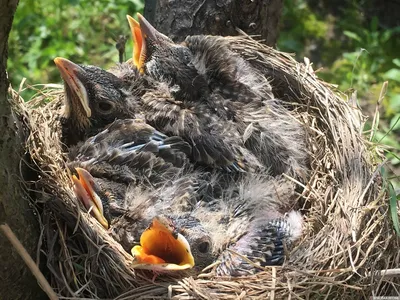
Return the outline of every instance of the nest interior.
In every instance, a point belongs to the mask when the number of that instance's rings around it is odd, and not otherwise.
[[[132,259],[106,232],[102,227],[82,210],[74,195],[61,147],[59,121],[62,105],[63,92],[61,88],[50,88],[42,91],[32,100],[26,104],[18,101],[20,108],[28,113],[31,133],[26,146],[39,173],[38,180],[33,183],[36,194],[35,204],[41,213],[39,219],[43,234],[39,244],[47,268],[51,286],[61,297],[130,299],[149,298],[195,299],[278,298],[318,298],[322,296],[333,298],[357,299],[374,295],[388,295],[398,288],[399,281],[382,275],[380,271],[396,267],[399,261],[398,242],[393,230],[389,214],[388,201],[379,172],[380,160],[376,146],[370,143],[363,137],[362,130],[365,119],[353,98],[347,99],[332,86],[318,79],[310,64],[302,64],[295,61],[291,55],[277,51],[260,43],[249,37],[227,37],[233,50],[271,78],[275,94],[286,101],[299,122],[305,125],[307,132],[307,144],[310,155],[311,173],[307,182],[297,182],[299,189],[299,202],[303,207],[306,227],[303,235],[281,267],[267,267],[255,276],[232,278],[214,277],[212,273],[161,276],[154,283],[140,272],[136,272],[130,266]]]

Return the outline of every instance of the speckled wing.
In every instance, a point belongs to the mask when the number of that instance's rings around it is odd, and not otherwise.
[[[260,268],[267,266],[280,265],[284,262],[287,250],[296,239],[301,235],[302,217],[298,212],[292,211],[285,217],[275,219],[265,223],[255,221],[249,227],[247,233],[242,236],[238,241],[223,251],[219,258],[220,263],[215,270],[217,275],[239,276],[253,274],[260,271]]]
[[[227,128],[227,123],[215,113],[202,103],[195,103],[190,109],[183,106],[182,102],[176,100],[166,86],[158,88],[148,92],[141,98],[145,112],[145,117],[147,122],[162,132],[167,134],[179,136],[191,145],[192,149],[191,158],[195,162],[209,166],[226,168],[230,170],[241,171],[245,154],[240,149],[240,137],[234,125]]]
[[[128,183],[137,179],[142,176],[151,177],[149,176],[161,177],[180,172],[180,169],[187,161],[191,151],[190,145],[178,137],[168,137],[140,120],[134,119],[127,119],[125,120],[118,120],[113,123],[107,128],[98,134],[90,138],[70,151],[70,158],[71,162],[70,167],[74,167],[78,166],[87,169],[93,176],[98,177],[108,178],[116,181]]]
[[[266,77],[251,65],[238,54],[231,50],[228,39],[221,36],[214,36],[198,35],[196,36],[189,36],[184,40],[187,46],[193,54],[192,62],[201,75],[205,75],[210,87],[214,91],[218,91],[227,99],[244,103],[249,103],[255,101],[259,101],[262,99],[270,99],[274,98],[271,85]]]
[[[285,108],[285,104],[281,101],[276,100],[272,92],[271,85],[265,75],[254,67],[238,53],[232,50],[231,39],[218,36],[190,36],[185,39],[186,44],[193,54],[192,62],[200,74],[207,78],[214,97],[209,105],[215,105],[215,113],[224,112],[223,120],[234,119],[241,137],[234,140],[232,138],[232,143],[241,144],[251,152],[269,170],[271,175],[286,173],[291,176],[302,177],[307,173],[307,155],[305,143],[305,133],[300,123],[293,118]]]

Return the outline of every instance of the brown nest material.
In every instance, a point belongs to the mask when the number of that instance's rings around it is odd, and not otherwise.
[[[357,299],[373,295],[388,295],[399,288],[399,282],[387,276],[384,270],[397,268],[399,258],[399,244],[393,230],[389,212],[389,203],[379,171],[380,158],[378,148],[364,138],[362,131],[365,120],[353,99],[347,100],[330,85],[318,79],[310,65],[301,64],[295,61],[292,56],[275,50],[247,37],[229,37],[233,49],[272,78],[272,84],[276,94],[292,106],[294,115],[307,129],[312,172],[307,183],[297,182],[301,191],[299,198],[305,212],[306,230],[282,267],[267,267],[258,275],[238,278],[214,277],[212,273],[182,276],[161,276],[153,283],[143,273],[132,270],[130,266],[131,258],[106,232],[100,225],[80,209],[80,205],[74,195],[59,141],[59,119],[61,108],[62,89],[49,89],[44,91],[28,104],[31,133],[28,143],[28,150],[40,175],[35,185],[42,229],[41,250],[45,255],[51,285],[60,296],[69,298],[162,299],[189,299],[312,298],[328,298]]]

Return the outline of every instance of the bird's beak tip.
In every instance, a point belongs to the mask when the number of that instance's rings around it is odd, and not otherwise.
[[[137,13],[140,28],[142,33],[143,39],[150,39],[154,41],[158,40],[157,39],[157,35],[158,31],[139,13]]]
[[[139,22],[135,20],[132,16],[128,15],[126,15],[128,21],[131,28],[135,26],[136,27],[140,27],[140,26]]]
[[[55,57],[57,58],[53,58],[55,59],[53,60],[56,65],[57,65],[64,59],[60,57]]]
[[[83,110],[87,117],[90,118],[92,113],[89,105],[89,101],[86,89],[83,83],[80,78],[86,74],[85,70],[80,66],[69,60],[61,57],[55,57],[54,61],[64,81],[68,86],[75,94],[80,104],[75,104],[76,105],[81,105],[80,109]],[[74,105],[74,104],[71,100],[70,103],[67,100],[66,103],[68,105]]]

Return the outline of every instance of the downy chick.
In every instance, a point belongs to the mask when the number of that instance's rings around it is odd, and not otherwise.
[[[143,73],[159,81],[165,82],[171,89],[175,86],[176,92],[172,94],[176,100],[174,111],[187,113],[190,117],[186,119],[181,118],[177,121],[180,115],[171,113],[167,118],[172,135],[183,135],[177,131],[177,123],[193,136],[198,123],[216,142],[201,141],[192,145],[202,144],[206,154],[200,156],[199,162],[205,157],[211,163],[225,165],[227,160],[222,160],[217,156],[217,152],[226,153],[240,163],[249,153],[255,157],[249,160],[259,168],[259,163],[273,175],[285,173],[298,177],[307,174],[307,155],[303,128],[285,108],[282,102],[273,98],[270,85],[267,78],[238,55],[230,49],[228,41],[222,37],[206,36],[186,37],[186,44],[181,45],[173,43],[170,39],[156,30],[139,14],[139,22],[142,35],[140,57],[136,66]],[[132,23],[130,27],[139,25]]]
[[[301,235],[302,220],[298,212],[290,212],[285,215],[293,206],[293,185],[284,180],[245,173],[236,181],[226,177],[219,172],[208,172],[191,169],[183,157],[189,146],[178,137],[165,137],[149,126],[138,120],[118,120],[107,129],[78,147],[72,152],[74,161],[69,166],[76,170],[80,178],[74,177],[75,188],[77,196],[92,214],[128,252],[133,247],[139,267],[155,270],[177,270],[195,265],[200,268],[204,267],[218,259],[222,262],[216,269],[217,275],[229,275],[233,276],[256,273],[259,269],[241,257],[246,256],[257,265],[262,266],[283,263],[286,248]],[[169,251],[165,252],[156,237],[161,227],[156,219],[161,217],[170,221],[174,230],[164,232]],[[180,254],[182,249],[188,249],[194,259]]]

